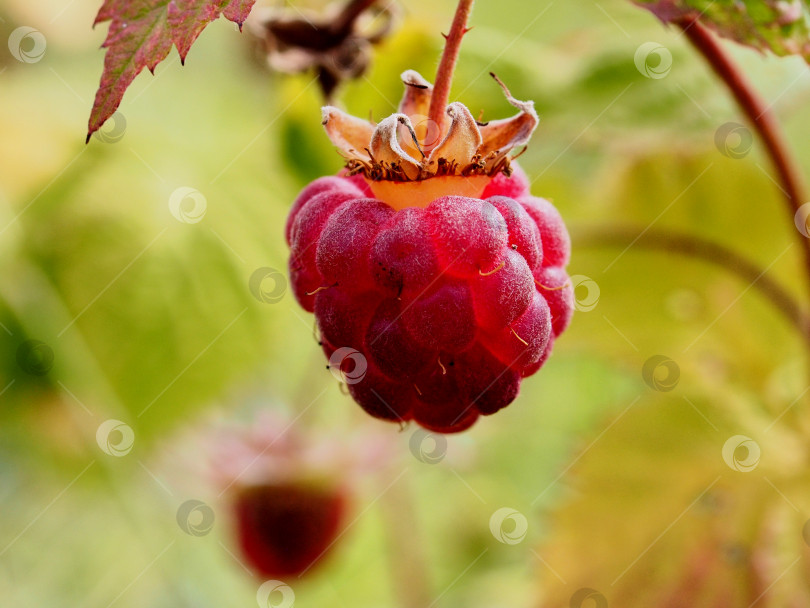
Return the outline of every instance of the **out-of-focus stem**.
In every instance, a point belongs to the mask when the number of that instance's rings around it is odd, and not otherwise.
[[[778,283],[766,275],[764,270],[754,263],[729,248],[709,240],[694,235],[655,229],[648,230],[639,237],[639,229],[626,226],[610,226],[598,229],[578,231],[575,235],[578,246],[610,246],[623,247],[632,242],[636,246],[648,249],[681,254],[718,266],[737,276],[767,299],[800,334],[805,344],[810,350],[810,319],[793,296]]]
[[[398,480],[383,496],[380,501],[386,527],[389,546],[389,560],[396,595],[401,608],[427,608],[436,599],[432,596],[424,548],[418,531],[417,516],[414,501],[413,489],[409,483],[406,474],[405,479]]]
[[[771,108],[758,93],[743,71],[737,66],[712,33],[695,18],[685,18],[676,22],[695,48],[703,55],[714,71],[725,83],[763,142],[777,174],[789,210],[791,224],[800,207],[807,199],[801,174]],[[805,238],[800,232],[796,231],[803,253],[806,285],[810,293],[810,239]],[[805,340],[810,339],[806,334]]]
[[[337,37],[342,37],[348,34],[358,16],[375,4],[376,0],[352,0],[347,4],[330,25],[332,31]]]

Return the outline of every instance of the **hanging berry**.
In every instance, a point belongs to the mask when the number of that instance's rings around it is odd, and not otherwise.
[[[319,178],[305,188],[294,203],[285,228],[291,251],[289,269],[296,299],[307,311],[314,312],[325,352],[332,366],[339,367],[354,399],[372,416],[397,422],[412,420],[431,430],[450,433],[468,429],[480,415],[493,414],[516,398],[522,378],[534,374],[549,357],[554,341],[567,326],[573,312],[573,291],[565,269],[570,257],[570,239],[557,209],[547,200],[530,196],[528,179],[509,154],[515,148],[526,144],[539,121],[531,102],[518,101],[498,79],[507,99],[520,112],[511,118],[479,123],[461,102],[448,103],[450,81],[472,1],[461,0],[449,35],[434,87],[414,70],[401,75],[406,88],[398,112],[376,124],[351,116],[332,106],[323,108],[323,123],[330,139],[347,161],[342,175]]]
[[[357,480],[388,466],[393,456],[387,442],[368,428],[356,428],[347,443],[345,437],[340,441],[315,430],[294,426],[294,422],[275,411],[263,411],[247,424],[220,428],[205,443],[205,450],[210,453],[210,475],[229,514],[234,550],[249,568],[260,576],[268,578],[299,576],[317,569],[337,546],[347,520],[351,517]]]

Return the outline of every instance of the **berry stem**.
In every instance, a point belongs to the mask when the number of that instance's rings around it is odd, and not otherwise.
[[[755,289],[774,306],[791,325],[799,331],[807,346],[810,350],[810,319],[796,300],[783,286],[768,276],[762,268],[738,253],[720,244],[695,235],[657,229],[649,229],[639,237],[640,230],[629,226],[614,226],[580,232],[575,239],[580,246],[606,246],[625,247],[630,241],[646,249],[675,253],[695,258],[720,267],[735,275]]]
[[[438,125],[440,135],[445,132],[447,118],[445,110],[449,101],[451,84],[460,49],[462,39],[467,30],[467,24],[472,8],[473,0],[459,0],[450,31],[445,37],[446,41],[437,72],[427,117]]]
[[[704,57],[714,71],[725,83],[763,142],[778,176],[790,214],[791,224],[802,203],[808,201],[801,175],[770,105],[759,95],[743,71],[737,66],[712,33],[694,18],[685,18],[676,22],[693,45]],[[807,286],[810,290],[810,239],[805,238],[796,230],[803,253]],[[805,333],[805,340],[810,343],[810,337]]]
[[[424,608],[435,603],[433,594],[431,590],[428,563],[423,549],[424,543],[418,531],[418,520],[414,500],[414,488],[405,479],[393,482],[388,491],[384,492],[380,502],[388,533],[389,557],[393,581],[400,608]],[[394,471],[387,469],[379,483],[391,484],[388,479]]]

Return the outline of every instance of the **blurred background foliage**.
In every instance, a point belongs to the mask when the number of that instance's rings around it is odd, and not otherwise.
[[[226,504],[207,478],[205,430],[227,420],[246,420],[260,407],[283,412],[300,427],[348,437],[356,428],[387,439],[396,455],[391,471],[357,481],[353,523],[325,565],[291,584],[298,606],[409,606],[406,537],[438,606],[564,606],[579,587],[594,587],[616,606],[654,605],[657,591],[683,586],[695,555],[705,555],[734,598],[751,598],[749,566],[763,553],[762,591],[799,555],[805,559],[767,592],[777,607],[800,595],[809,551],[800,534],[810,506],[800,464],[806,455],[799,433],[806,364],[799,339],[754,289],[716,266],[643,248],[594,246],[587,238],[592,228],[672,229],[707,237],[752,258],[797,296],[802,294],[795,236],[759,144],[740,160],[723,156],[713,141],[719,126],[742,118],[683,38],[625,0],[565,2],[478,1],[460,61],[452,95],[489,119],[513,113],[487,72],[495,71],[519,99],[534,99],[542,123],[520,162],[533,181],[533,192],[555,201],[575,238],[570,272],[596,281],[601,296],[595,309],[577,314],[542,373],[526,382],[516,404],[449,441],[445,460],[433,466],[417,461],[407,447],[413,430],[371,421],[338,388],[313,337],[311,316],[298,309],[290,292],[277,304],[261,303],[247,287],[254,269],[287,267],[283,225],[291,201],[305,183],[342,165],[320,129],[319,94],[311,76],[269,75],[251,39],[222,20],[205,30],[182,69],[174,52],[155,74],[138,77],[120,108],[127,125],[120,142],[82,141],[100,71],[104,28],[89,29],[99,3],[6,0],[0,8],[0,40],[22,24],[44,33],[48,50],[40,62],[24,65],[0,50],[0,513],[0,596],[8,606],[252,606],[259,583],[235,559]],[[339,93],[350,112],[379,118],[392,112],[403,90],[398,74],[411,67],[431,79],[454,5],[419,0],[401,7],[401,26],[378,50],[369,73]],[[782,121],[806,174],[810,166],[809,77],[800,58],[774,59],[731,46]],[[724,440],[737,433],[757,438],[763,452],[760,468],[746,475],[728,468],[720,455]],[[218,523],[207,537],[187,536],[174,521],[178,505],[190,497],[213,505]],[[498,544],[488,529],[490,514],[507,505],[529,518],[528,537],[517,545]],[[100,451],[95,430],[110,417],[126,422],[136,434],[132,453],[117,459]],[[645,79],[634,66],[635,49],[651,40],[670,50],[674,65],[665,79]],[[199,224],[179,223],[168,210],[169,195],[184,185],[201,191],[208,206]],[[681,375],[674,390],[658,393],[642,381],[642,364],[659,353],[675,360]],[[46,375],[27,374],[16,361],[21,343],[40,339],[54,351],[54,365]],[[777,535],[762,522],[785,510]],[[685,605],[704,605],[714,588]],[[684,512],[696,498],[712,506]]]

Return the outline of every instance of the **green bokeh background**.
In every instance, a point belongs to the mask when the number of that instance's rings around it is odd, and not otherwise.
[[[234,556],[227,506],[206,475],[205,431],[226,421],[248,420],[262,407],[284,413],[300,432],[346,437],[358,428],[391,444],[392,468],[357,480],[350,526],[323,567],[289,583],[299,606],[411,606],[410,587],[428,589],[437,606],[525,608],[588,585],[611,597],[610,582],[638,552],[588,538],[613,525],[565,519],[570,505],[587,502],[594,516],[621,523],[624,503],[603,498],[620,483],[598,475],[612,470],[619,479],[643,469],[655,481],[636,487],[625,500],[639,505],[625,525],[637,531],[643,549],[692,499],[672,498],[672,515],[657,523],[672,465],[686,479],[714,469],[732,489],[741,474],[726,467],[720,453],[725,438],[741,432],[762,442],[763,468],[805,521],[810,504],[777,480],[794,469],[765,461],[784,443],[763,430],[805,390],[804,359],[799,340],[753,288],[720,268],[686,258],[632,247],[592,246],[586,237],[592,228],[673,229],[712,239],[751,257],[799,298],[803,296],[795,234],[759,142],[741,160],[724,156],[713,142],[719,126],[742,117],[683,38],[628,2],[478,1],[455,79],[453,95],[489,119],[513,113],[487,72],[495,71],[519,99],[534,99],[542,122],[521,161],[536,194],[553,199],[571,229],[575,247],[569,272],[593,278],[601,293],[595,309],[578,312],[543,371],[527,381],[514,405],[448,441],[446,459],[433,466],[417,461],[407,446],[414,430],[368,420],[328,373],[312,333],[313,320],[288,293],[278,304],[259,303],[247,286],[257,267],[287,268],[283,224],[291,201],[307,182],[342,165],[320,128],[319,93],[310,76],[269,75],[248,39],[223,20],[207,27],[182,68],[176,54],[134,82],[120,108],[127,126],[120,142],[84,141],[84,130],[102,66],[105,26],[89,29],[99,3],[6,0],[0,8],[0,40],[18,26],[32,26],[46,35],[48,51],[40,62],[23,65],[0,47],[0,561],[0,605],[26,607],[253,606],[260,580],[247,574]],[[432,78],[454,4],[418,1],[403,6],[400,27],[381,47],[367,76],[343,88],[342,101],[354,114],[379,118],[392,112],[401,94],[400,72],[411,67]],[[734,46],[731,50],[772,104],[806,173],[810,163],[807,68],[798,58],[776,60]],[[179,504],[191,498],[207,501],[218,515],[214,530],[203,538],[186,535],[174,520]],[[104,454],[96,443],[97,426],[111,417],[128,423],[135,433],[134,449],[122,459]],[[506,505],[528,517],[528,536],[516,546],[499,543],[489,531],[489,516]],[[634,66],[635,49],[649,40],[662,44],[674,57],[671,72],[663,79],[646,79]],[[644,384],[641,365],[658,353],[672,358],[681,369],[677,387],[663,394]],[[199,189],[208,204],[202,221],[184,225],[170,214],[169,197],[179,186]],[[44,341],[54,352],[53,368],[44,376],[28,375],[15,361],[19,345],[29,338]],[[552,521],[581,536],[581,553],[551,560],[560,532]],[[677,555],[650,551],[640,561],[665,573],[677,568]],[[781,500],[754,471],[746,479],[753,495]],[[592,563],[616,563],[610,574],[587,570],[589,544],[602,553]],[[623,427],[640,441],[630,451],[609,438]]]

